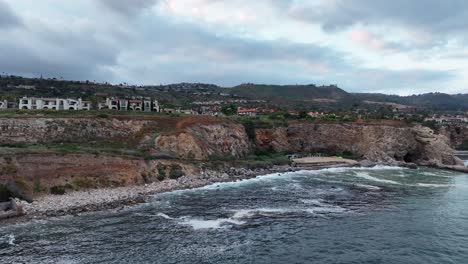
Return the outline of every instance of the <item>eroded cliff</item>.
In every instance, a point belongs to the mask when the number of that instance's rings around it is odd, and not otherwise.
[[[300,152],[309,153],[321,152],[328,153],[351,153],[362,159],[389,164],[414,163],[421,165],[443,166],[460,164],[460,160],[454,157],[448,138],[442,134],[434,134],[431,129],[417,125],[378,122],[370,123],[304,122],[290,122],[287,126],[268,129],[255,129],[255,139],[249,138],[244,125],[228,119],[205,117],[183,117],[158,116],[149,118],[122,117],[116,118],[0,118],[0,141],[1,146],[0,171],[0,183],[13,182],[26,185],[38,192],[57,186],[107,187],[138,184],[163,180],[170,177],[180,177],[180,175],[195,175],[199,173],[201,161],[217,160],[242,159],[253,154],[255,150],[294,153]],[[77,152],[71,151],[61,152],[48,145],[73,144],[86,147]],[[14,145],[19,143],[35,145],[31,148]],[[161,159],[164,154],[173,160]]]
[[[461,162],[453,156],[453,149],[449,146],[447,137],[440,135],[436,135],[428,128],[420,126],[387,124],[345,123],[325,123],[293,122],[288,127],[273,129],[261,129],[256,131],[256,141],[259,148],[281,152],[350,152],[370,161],[387,163],[408,162],[424,165],[437,164],[455,165]]]

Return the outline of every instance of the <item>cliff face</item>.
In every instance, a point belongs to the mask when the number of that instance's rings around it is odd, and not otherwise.
[[[142,120],[127,120],[111,119],[89,118],[0,118],[0,144],[29,143],[41,143],[86,142],[92,140],[101,140],[127,137],[141,130],[148,121]]]
[[[51,187],[61,186],[66,188],[81,189],[129,186],[160,181],[168,178],[179,177],[183,175],[195,175],[199,174],[199,169],[196,165],[175,160],[158,160],[146,161],[141,158],[119,157],[98,155],[78,154],[59,155],[55,154],[23,154],[0,158],[0,184],[14,185],[14,188],[20,189],[23,196],[29,199],[42,193],[48,193]]]
[[[0,144],[31,143],[45,144],[52,143],[73,143],[86,145],[90,151],[94,144],[106,142],[126,142],[124,147],[134,151],[148,151],[153,154],[162,153],[170,153],[183,159],[194,160],[207,160],[214,156],[242,158],[252,153],[255,148],[280,152],[350,152],[370,161],[397,164],[401,162],[408,162],[424,165],[456,165],[461,161],[454,157],[447,137],[441,134],[437,135],[428,128],[417,126],[388,124],[384,123],[327,123],[293,122],[286,127],[271,129],[256,129],[254,142],[250,140],[243,125],[225,119],[201,117],[160,117],[141,119],[128,117],[122,118],[34,118],[0,119]],[[36,193],[44,192],[55,186],[68,186],[88,188],[130,185],[152,182],[182,175],[196,175],[201,171],[196,162],[179,160],[145,160],[141,158],[112,156],[108,154],[82,154],[64,154],[42,149],[37,153],[29,149],[13,152],[9,149],[0,148],[0,184],[11,183],[22,185],[21,189],[32,190]]]
[[[453,148],[462,150],[466,150],[468,147],[468,125],[464,124],[462,125],[443,126],[439,128],[439,133],[445,136],[450,140],[450,144]]]
[[[256,139],[258,146],[263,149],[270,149],[276,151],[299,152],[351,152],[371,161],[378,162],[394,163],[401,161],[422,164],[441,164],[454,165],[459,162],[453,155],[453,150],[448,146],[447,138],[441,135],[435,135],[430,129],[419,126],[401,126],[347,123],[294,123],[285,128],[280,128],[272,130],[267,129],[257,130]]]
[[[169,152],[176,153],[179,157],[184,158],[201,160],[209,158],[211,156],[220,156],[225,157],[229,156],[239,158],[245,157],[251,150],[251,144],[242,125],[231,123],[225,123],[221,124],[193,125],[180,132],[174,134],[158,136],[155,141],[155,148],[165,152]]]

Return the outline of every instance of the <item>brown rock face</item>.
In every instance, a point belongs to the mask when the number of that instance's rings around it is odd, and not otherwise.
[[[102,140],[114,138],[123,138],[133,134],[141,130],[148,121],[140,120],[127,120],[111,119],[89,118],[0,118],[0,144],[27,143],[50,143],[73,142],[86,142],[90,140]]]
[[[463,150],[467,148],[468,144],[468,125],[464,124],[459,124],[461,125],[451,125],[443,126],[439,128],[439,133],[445,136],[450,140],[450,144],[453,148]]]
[[[171,168],[178,168],[185,175],[197,175],[199,172],[196,166],[178,161],[162,160],[145,161],[141,158],[118,157],[98,155],[76,154],[63,155],[47,154],[23,154],[25,155],[10,156],[6,158],[0,158],[0,168],[11,168],[7,170],[0,169],[0,184],[16,183],[20,185],[21,189],[33,193],[34,196],[49,192],[51,187],[68,185],[85,189],[113,187],[134,185],[152,182],[158,182],[161,175],[161,170],[165,171],[165,179],[169,178]]]
[[[434,135],[432,130],[419,126],[401,126],[349,123],[292,123],[286,128],[280,128],[273,130],[258,130],[256,136],[257,147],[264,149],[271,149],[276,151],[299,152],[342,152],[347,151],[361,156],[366,159],[376,162],[394,163],[399,162],[410,162],[422,164],[442,164],[453,165],[459,162],[453,155],[453,151],[447,143],[447,138],[440,135]]]
[[[176,134],[164,135],[158,136],[155,141],[155,146],[159,151],[176,153],[179,157],[184,158],[201,160],[206,159],[213,155],[226,157],[228,156],[240,158],[246,156],[251,150],[251,144],[242,125],[231,123],[219,123],[217,124],[209,124],[193,125]]]

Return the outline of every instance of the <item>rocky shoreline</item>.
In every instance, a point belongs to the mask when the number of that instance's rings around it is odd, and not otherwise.
[[[185,189],[192,189],[223,182],[232,182],[254,178],[258,176],[284,172],[319,169],[324,167],[311,168],[284,166],[275,166],[267,169],[250,170],[241,168],[231,168],[224,171],[205,171],[199,175],[193,176],[185,176],[175,180],[167,180],[139,186],[132,186],[107,189],[95,189],[83,191],[78,191],[67,193],[63,195],[46,195],[39,197],[32,203],[28,203],[24,201],[15,200],[24,209],[25,215],[20,217],[3,220],[4,223],[13,223],[26,222],[34,219],[38,220],[52,217],[56,217],[72,215],[78,215],[82,213],[124,208],[125,207],[147,202],[150,196],[155,194]]]
[[[19,200],[15,200],[22,208],[25,214],[23,216],[4,220],[0,220],[4,224],[26,222],[34,219],[38,220],[47,218],[73,215],[77,215],[88,212],[95,212],[116,209],[121,209],[125,207],[148,202],[151,195],[179,190],[197,188],[217,183],[228,182],[232,182],[249,179],[269,174],[307,170],[314,170],[341,167],[371,167],[379,165],[392,165],[414,169],[418,167],[414,164],[380,164],[366,161],[362,161],[354,165],[346,164],[326,166],[307,166],[303,167],[281,166],[274,166],[270,168],[251,170],[243,168],[230,168],[222,171],[206,170],[198,175],[184,176],[176,180],[171,179],[144,185],[101,189],[94,189],[83,191],[76,191],[60,195],[45,195],[37,198],[31,203]],[[459,169],[438,167],[444,169],[462,171],[467,173],[466,168],[463,170]]]

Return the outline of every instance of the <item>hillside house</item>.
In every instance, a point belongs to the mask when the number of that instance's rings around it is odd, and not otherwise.
[[[152,110],[154,112],[160,112],[161,109],[158,101],[156,100],[153,101]]]
[[[129,108],[127,109],[134,111],[143,111],[143,104],[142,100],[129,100],[128,102]]]
[[[324,113],[316,112],[311,112],[307,113],[308,116],[312,118],[320,118],[325,116]]]
[[[423,119],[425,120],[423,121],[430,122],[435,122],[441,124],[455,124],[468,123],[468,118],[463,116],[445,116],[437,117],[433,116],[433,117]]]
[[[106,101],[98,104],[98,109],[101,110],[105,109],[112,110],[119,110],[120,102],[120,100],[116,98],[106,98]]]
[[[238,115],[241,116],[256,116],[258,113],[258,109],[256,108],[246,108],[238,107],[237,112]]]
[[[29,98],[28,97],[24,97],[19,100],[19,109],[34,110],[91,110],[91,102],[87,101],[82,101],[82,99],[72,99],[50,98],[37,98],[33,97]]]

